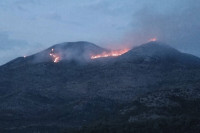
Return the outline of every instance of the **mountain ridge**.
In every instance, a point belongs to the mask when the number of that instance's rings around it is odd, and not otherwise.
[[[89,61],[91,56],[92,55],[96,55],[100,54],[104,52],[109,52],[110,50],[103,48],[99,47],[99,46],[89,42],[84,41],[80,41],[76,42],[67,42],[56,44],[42,51],[32,55],[25,57],[19,57],[3,65],[5,65],[19,62],[20,63],[26,62],[31,63],[49,62],[53,61],[49,55],[50,54],[52,49],[62,57],[61,61],[62,60],[73,60],[81,62]],[[199,65],[200,63],[200,58],[190,54],[184,53],[181,52],[164,43],[155,41],[157,42],[149,42],[133,48],[131,49],[126,53],[122,54],[123,55],[116,57],[120,59],[126,60],[126,58],[137,61],[139,58],[140,62],[142,60],[146,62],[151,61],[157,61],[162,60],[171,59],[175,61],[179,61],[181,63],[188,64],[186,63],[193,65]]]
[[[176,62],[187,65],[194,66],[199,66],[200,64],[200,58],[193,55],[187,53],[183,53],[172,47],[168,45],[161,42],[157,42],[157,41],[155,42],[150,42],[141,45],[132,49],[126,53],[121,56],[122,59],[126,59],[126,58],[137,61],[139,58],[140,62],[142,60],[145,62],[153,61],[156,62],[164,62],[168,63],[170,61],[174,63]]]
[[[145,51],[150,50],[150,54],[148,52],[136,57],[134,49],[118,57],[96,59],[98,60],[92,60],[84,64],[82,64],[72,61],[61,61],[55,64],[52,60],[48,62],[28,63],[23,57],[19,60],[0,67],[0,126],[0,132],[34,132],[38,131],[43,132],[72,132],[70,129],[77,130],[81,127],[87,126],[86,131],[90,132],[90,129],[95,131],[106,132],[104,129],[111,126],[110,130],[114,131],[115,128],[121,132],[121,129],[126,130],[130,124],[136,131],[138,127],[132,126],[144,120],[143,127],[147,126],[144,123],[152,120],[158,120],[163,119],[168,123],[173,123],[170,118],[185,118],[179,119],[180,123],[187,121],[186,117],[193,121],[194,117],[192,114],[198,115],[197,111],[199,107],[196,103],[200,98],[200,92],[199,88],[200,78],[200,66],[191,67],[190,62],[182,62],[182,55],[189,57],[175,50],[180,56],[177,56],[178,60],[170,60],[164,57],[164,62],[159,58],[146,60],[146,55],[152,55],[151,51],[154,47],[150,49],[145,47]],[[136,54],[139,48],[139,55],[144,48],[141,46],[136,49]],[[184,112],[183,108],[189,108],[189,112]],[[153,129],[159,127],[155,122]],[[52,52],[50,46],[47,53]],[[199,129],[197,124],[195,124],[195,129]],[[103,122],[101,127],[98,124],[99,122]],[[177,113],[181,108],[181,114]],[[108,121],[112,125],[106,125]],[[161,49],[153,43],[156,48]],[[175,129],[173,125],[168,125]],[[120,129],[119,128],[114,125],[119,125]],[[189,132],[189,129],[184,130]]]

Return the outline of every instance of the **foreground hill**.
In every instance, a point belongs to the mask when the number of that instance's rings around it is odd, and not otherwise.
[[[191,131],[195,132],[199,131],[199,104],[197,104],[200,100],[200,59],[191,55],[182,53],[170,47],[157,42],[152,42],[139,46],[120,56],[115,58],[103,58],[94,60],[90,60],[90,54],[98,54],[107,50],[90,43],[82,42],[75,43],[67,43],[55,45],[46,50],[26,58],[18,58],[0,67],[0,130],[3,132],[71,132],[79,127],[81,132],[113,132],[117,131],[124,132],[132,131],[143,132],[142,127],[146,127],[145,131],[149,131],[148,128],[152,128],[152,132],[157,131],[163,131],[169,129],[175,132],[178,131],[177,126],[171,123],[178,118],[178,126],[184,126],[184,131],[190,131],[189,127],[183,125],[194,121]],[[52,49],[58,50],[62,57],[65,55],[63,51],[68,50],[73,51],[73,58],[65,58],[57,63],[53,63],[49,55]],[[170,124],[167,126],[160,126],[156,120],[161,120]],[[134,127],[135,123],[143,126]],[[85,128],[80,127],[85,126]]]

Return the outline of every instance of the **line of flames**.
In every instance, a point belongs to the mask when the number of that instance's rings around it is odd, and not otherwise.
[[[115,50],[107,52],[104,52],[100,54],[94,55],[93,55],[89,58],[93,59],[102,58],[110,57],[114,57],[119,56],[129,51],[131,49],[126,49],[128,48],[120,50]],[[58,63],[61,59],[59,55],[54,52],[54,49],[51,49],[50,56],[51,56],[54,63]],[[157,38],[152,38],[150,39],[148,40],[150,41],[157,41]]]
[[[105,57],[103,58],[108,57],[114,56],[113,57],[122,55],[123,54],[129,51],[129,49],[125,49],[121,50],[115,50],[108,52],[104,52],[100,54],[96,55],[92,55],[91,58],[92,59],[102,58]],[[49,55],[50,55],[54,63],[58,63],[61,59],[59,55],[54,52],[54,49],[51,49],[51,51]]]
[[[91,56],[91,59],[103,58],[104,56],[104,58],[107,57],[112,57],[113,56],[114,57],[119,56],[129,51],[131,49],[124,49],[122,50],[115,50],[108,52],[104,52],[100,54]]]

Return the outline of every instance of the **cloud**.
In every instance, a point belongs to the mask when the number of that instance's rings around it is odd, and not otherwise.
[[[16,48],[21,47],[27,47],[27,42],[20,40],[18,40],[10,39],[7,33],[3,32],[0,32],[0,49],[3,50]]]
[[[150,38],[157,37],[158,39],[159,40],[169,44],[176,48],[177,48],[185,52],[187,52],[195,54],[200,56],[199,52],[197,51],[200,51],[200,41],[199,37],[200,33],[200,14],[199,16],[200,8],[200,1],[196,0],[190,1],[186,0],[178,1],[180,0],[176,1],[171,1],[167,3],[162,3],[159,8],[155,8],[153,5],[145,6],[140,10],[133,15],[132,30],[128,33],[125,36],[125,40],[131,42],[136,45],[136,44],[140,44],[145,42],[149,40]],[[152,3],[155,4],[157,3]]]
[[[43,44],[43,48],[49,47],[51,45],[62,42],[81,41],[88,41],[104,47],[113,48],[117,48],[129,45],[136,45],[147,42],[151,38],[157,37],[161,41],[165,42],[183,51],[198,55],[200,50],[199,42],[200,28],[200,14],[199,16],[200,8],[200,0],[150,0],[152,1],[143,0],[84,0],[80,2],[79,0],[31,0],[0,0],[0,17],[3,21],[0,22],[0,31],[8,31],[6,36],[4,32],[0,36],[2,42],[1,49],[7,50],[7,56],[15,54],[11,51],[9,54],[10,49],[17,49],[26,46],[28,50],[37,51],[37,43]],[[17,51],[15,58],[19,55]]]
[[[25,55],[29,55],[35,53],[33,52],[37,52],[35,51],[40,49],[37,48],[35,48],[39,46],[39,44],[32,44],[32,45],[23,40],[19,40],[10,38],[6,32],[0,32],[0,65],[1,65],[15,58],[20,57]],[[40,47],[42,47],[41,44]]]

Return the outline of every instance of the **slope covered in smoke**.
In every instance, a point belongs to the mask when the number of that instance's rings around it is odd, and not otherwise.
[[[66,43],[53,46],[44,51],[21,60],[18,59],[0,67],[0,131],[3,132],[9,131],[28,132],[33,132],[37,131],[44,132],[62,132],[65,128],[67,133],[71,131],[68,129],[75,129],[84,125],[89,125],[100,120],[104,121],[102,118],[116,117],[115,121],[119,120],[124,124],[131,122],[137,122],[141,119],[145,121],[145,115],[149,118],[156,113],[155,110],[166,113],[165,118],[169,117],[170,113],[180,115],[175,110],[169,111],[164,109],[170,107],[180,107],[180,103],[172,101],[169,97],[175,96],[188,101],[194,100],[198,101],[200,94],[199,86],[200,80],[200,66],[198,65],[200,59],[191,55],[182,53],[168,46],[155,42],[148,43],[135,48],[124,54],[118,57],[112,58],[103,58],[86,62],[82,64],[72,61],[63,60],[57,63],[53,63],[51,58],[47,61],[32,62],[36,56],[45,53],[49,58],[49,54],[52,48],[61,52],[69,49],[75,51],[71,54],[79,55],[78,58],[85,57],[85,51],[93,52],[98,54],[105,50],[90,43],[83,44],[83,42],[77,43]],[[116,113],[121,113],[121,110],[126,115],[123,119],[121,115],[116,115]],[[196,110],[196,103],[195,105],[189,108]],[[145,110],[140,110],[147,106],[152,106]],[[190,118],[192,115],[186,112],[186,116]],[[156,118],[160,119],[160,115],[156,114]],[[134,103],[139,100],[142,104]],[[196,65],[191,65],[194,61]],[[163,109],[159,110],[162,105]],[[172,114],[171,117],[175,118]],[[111,122],[112,125],[116,124]]]
[[[50,57],[51,52],[53,52],[57,54],[58,57],[59,55],[60,60],[65,61],[71,61],[86,62],[90,60],[91,55],[96,55],[109,50],[100,47],[94,44],[89,42],[80,41],[78,42],[67,42],[54,45],[50,47],[45,50],[30,56],[24,57],[20,57],[15,59],[11,61],[4,65],[10,65],[16,67],[14,66],[29,64],[29,63],[33,64],[33,63],[52,62],[53,60],[51,56]]]

